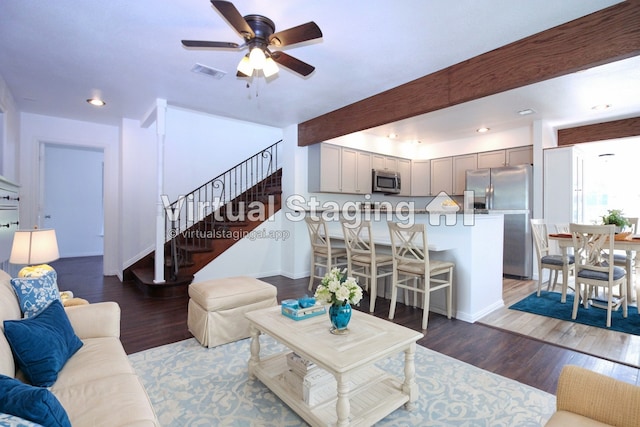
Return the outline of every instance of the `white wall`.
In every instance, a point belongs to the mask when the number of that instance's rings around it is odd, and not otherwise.
[[[120,143],[121,161],[121,174],[119,192],[121,208],[120,250],[119,269],[123,270],[153,250],[155,241],[156,189],[156,176],[157,170],[156,163],[157,144],[155,126],[147,128],[142,128],[138,120],[124,119],[122,123]]]
[[[42,226],[42,221],[39,202],[40,189],[39,154],[41,144],[47,143],[98,148],[103,150],[105,167],[104,186],[104,213],[105,217],[104,230],[104,275],[115,275],[119,270],[119,215],[120,209],[119,186],[120,171],[119,152],[119,131],[118,127],[27,113],[20,113],[20,140],[18,181],[21,186],[20,215],[20,228],[29,228],[35,225]]]
[[[166,122],[165,157],[165,192],[172,201],[214,178],[219,174],[227,170],[272,144],[282,139],[282,129],[211,115],[169,106],[167,109]]]
[[[408,158],[414,160],[431,159],[465,154],[503,149],[524,146],[533,144],[532,139],[532,130],[529,126],[498,132],[491,132],[483,134],[477,134],[472,137],[454,140],[450,140],[427,144],[419,144],[408,142],[397,142],[384,137],[379,137],[360,132],[332,139],[327,142],[352,148],[381,153],[387,155]]]
[[[0,136],[0,144],[3,144],[0,148],[0,174],[11,181],[18,182],[17,170],[18,158],[18,149],[20,138],[20,117],[13,97],[4,79],[0,75],[0,111],[4,120],[3,124],[0,128],[2,132]]]

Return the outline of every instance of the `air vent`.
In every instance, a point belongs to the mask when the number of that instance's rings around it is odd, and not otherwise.
[[[192,67],[191,71],[193,72],[205,74],[217,79],[221,79],[222,77],[226,75],[226,72],[212,68],[206,66],[201,64],[196,64]]]

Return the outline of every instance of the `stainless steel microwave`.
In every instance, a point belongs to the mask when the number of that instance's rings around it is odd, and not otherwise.
[[[401,190],[401,178],[399,173],[395,172],[380,170],[372,169],[372,192],[384,193],[389,194],[399,194]]]

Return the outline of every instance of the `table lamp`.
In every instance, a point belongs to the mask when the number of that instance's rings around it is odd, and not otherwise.
[[[41,270],[53,270],[47,263],[59,259],[59,253],[55,231],[52,229],[39,229],[35,228],[30,230],[17,230],[14,235],[12,248],[9,263],[16,264],[27,265],[18,272],[19,277],[27,276],[33,265],[37,265]]]

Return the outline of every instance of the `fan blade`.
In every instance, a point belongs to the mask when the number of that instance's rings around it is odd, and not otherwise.
[[[253,38],[255,36],[254,32],[243,17],[231,2],[215,0],[211,0],[212,5],[217,9],[234,29],[245,39]]]
[[[272,34],[269,39],[270,44],[277,46],[285,46],[319,38],[323,36],[322,32],[314,21]]]
[[[293,71],[304,76],[311,74],[316,68],[306,63],[283,52],[278,51],[272,53],[271,56],[277,63],[292,70]]]
[[[186,47],[192,47],[215,48],[226,48],[235,49],[239,47],[238,43],[226,42],[205,41],[191,40],[182,40],[182,44]]]

